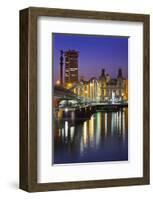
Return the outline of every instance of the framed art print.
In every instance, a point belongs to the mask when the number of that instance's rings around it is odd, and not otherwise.
[[[31,7],[20,11],[20,188],[30,192],[56,190],[90,188],[149,184],[149,63],[149,15],[139,14],[117,13],[41,8]]]

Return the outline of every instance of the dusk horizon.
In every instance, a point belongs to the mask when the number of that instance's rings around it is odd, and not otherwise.
[[[128,37],[116,36],[103,36],[87,35],[69,34],[57,33],[53,33],[53,69],[54,67],[53,76],[53,82],[55,83],[59,78],[59,69],[60,67],[59,62],[60,54],[60,50],[66,51],[70,50],[74,50],[79,52],[78,64],[79,80],[82,75],[88,81],[91,77],[95,77],[98,79],[101,74],[101,71],[104,67],[106,74],[110,74],[111,78],[116,78],[118,74],[118,69],[121,68],[124,78],[128,79]]]

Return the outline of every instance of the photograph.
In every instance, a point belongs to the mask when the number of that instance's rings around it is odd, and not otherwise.
[[[61,33],[52,33],[52,79],[53,83],[52,94],[52,105],[53,105],[51,117],[52,123],[52,138],[53,146],[52,165],[63,164],[80,164],[102,162],[128,161],[128,42],[129,36],[93,35]]]

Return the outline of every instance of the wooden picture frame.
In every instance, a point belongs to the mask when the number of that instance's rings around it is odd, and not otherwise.
[[[20,11],[20,188],[26,191],[31,192],[35,192],[55,190],[80,189],[85,188],[91,188],[110,187],[119,186],[142,185],[149,184],[149,151],[149,108],[150,110],[149,103],[149,56],[149,15],[139,14],[120,13],[104,12],[90,11],[72,10],[48,8],[41,8],[29,7],[31,8],[24,9]],[[47,183],[37,183],[37,80],[37,18],[40,16],[56,17],[71,18],[87,19],[104,20],[110,20],[134,22],[143,22],[143,93],[143,177],[139,177],[118,179],[96,180],[69,182]]]

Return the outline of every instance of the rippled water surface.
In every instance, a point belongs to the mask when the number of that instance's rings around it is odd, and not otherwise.
[[[128,160],[128,108],[123,108],[122,110],[115,112],[97,112],[90,117],[90,118],[85,121],[75,123],[75,122],[55,120],[54,125],[54,133],[53,164],[60,164],[79,163],[94,162],[115,161],[119,161]]]

